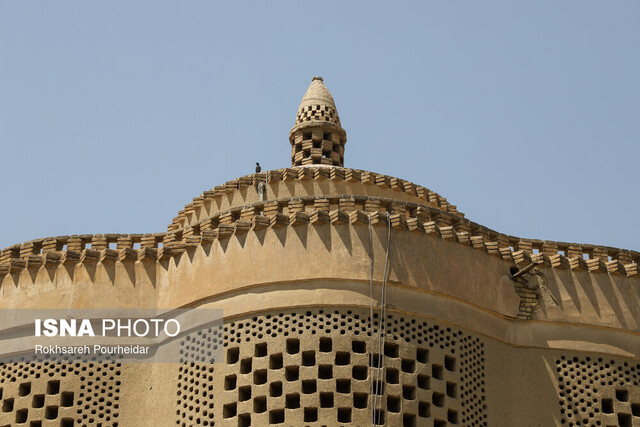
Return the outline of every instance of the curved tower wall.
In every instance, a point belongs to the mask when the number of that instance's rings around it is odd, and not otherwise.
[[[232,180],[195,198],[170,224],[166,233],[139,235],[81,235],[41,239],[9,247],[0,253],[0,308],[207,307],[224,309],[224,360],[216,364],[12,364],[0,366],[0,425],[236,425],[371,425],[372,415],[379,424],[413,426],[640,425],[640,291],[637,268],[640,253],[613,248],[517,238],[497,232],[470,221],[439,194],[404,180],[370,172],[339,167],[307,166],[264,172]],[[182,343],[187,354],[196,343],[207,346],[217,338],[204,333]],[[535,268],[515,279],[513,273],[533,264]]]

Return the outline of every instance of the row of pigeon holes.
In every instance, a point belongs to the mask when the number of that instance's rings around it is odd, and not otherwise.
[[[298,150],[295,146],[292,150],[292,166],[302,166],[318,164],[318,165],[341,166],[344,164],[344,158],[343,156],[344,150],[341,146],[337,146],[335,150],[328,151],[324,151],[323,148],[311,148],[307,150]]]
[[[461,395],[462,413],[461,424],[467,426],[478,426],[487,425],[486,402],[485,394],[484,355],[484,345],[479,338],[467,335],[461,335],[459,345],[459,351],[461,383]]]
[[[585,425],[594,426],[607,426],[614,425],[622,427],[630,427],[640,425],[640,363],[600,358],[562,356],[555,361],[560,411],[560,421],[562,425],[573,427]]]
[[[0,252],[0,278],[6,274],[19,272],[25,269],[38,269],[44,266],[55,266],[59,264],[69,264],[106,262],[147,261],[153,262],[173,256],[172,251],[163,249],[166,233],[158,234],[136,235],[77,235],[40,239],[9,247]]]
[[[213,385],[214,379],[214,364],[192,363],[182,365],[179,369],[177,389],[176,416],[176,424],[185,427],[195,425],[214,426],[214,389]],[[192,356],[187,353],[187,357]]]
[[[3,250],[0,256],[0,275],[40,267],[46,264],[92,262],[139,261],[152,261],[163,260],[215,239],[225,239],[236,233],[244,233],[253,229],[307,224],[336,223],[355,224],[386,223],[388,213],[393,228],[421,232],[468,246],[502,258],[511,263],[520,264],[534,262],[552,268],[561,268],[594,272],[598,271],[637,277],[640,252],[597,246],[525,239],[500,234],[467,220],[434,208],[386,199],[351,196],[324,198],[309,196],[301,198],[260,203],[221,213],[187,229],[165,234],[140,236],[141,249],[99,249],[108,246],[106,235],[82,236],[29,242]],[[117,244],[136,245],[135,239],[128,235],[116,239]],[[59,245],[65,245],[67,250],[58,251]]]
[[[485,241],[492,242],[497,241],[501,247],[507,247],[514,251],[522,250],[534,255],[541,254],[551,256],[558,255],[568,258],[580,257],[586,260],[599,260],[607,262],[618,260],[623,264],[640,263],[640,252],[632,251],[611,247],[565,242],[559,242],[531,239],[524,239],[499,233],[469,221],[468,225],[473,235],[482,234]],[[442,211],[463,218],[463,214],[458,211],[455,206],[448,203],[446,199],[425,188],[400,179],[365,171],[351,169],[335,168],[325,169],[291,168],[271,171],[268,172],[269,181],[318,179],[323,178],[354,181],[365,183],[370,183],[405,192],[421,198],[431,205],[437,207]],[[265,181],[266,173],[261,173],[243,177],[229,182],[223,186],[219,186],[194,199],[173,221],[169,227],[169,231],[187,228],[189,224],[198,225],[198,213],[211,198],[220,197],[228,192],[249,186],[253,186]],[[566,263],[566,260],[559,259],[555,262]],[[350,195],[346,197],[358,197]],[[589,267],[590,271],[595,268]]]
[[[320,121],[333,123],[339,126],[341,125],[339,117],[336,111],[333,107],[326,105],[308,105],[299,109],[296,118],[296,125],[302,123],[310,121]]]
[[[379,379],[374,372],[382,354],[372,339],[379,331],[379,316],[375,313],[371,329],[369,315],[363,310],[337,310],[329,311],[313,309],[305,311],[288,310],[274,314],[259,315],[225,324],[225,363],[216,368],[224,390],[215,390],[216,400],[221,405],[215,412],[221,421],[239,426],[292,423],[288,419],[293,410],[308,425],[358,422],[410,426],[421,425],[429,418],[437,426],[451,425],[486,426],[483,342],[458,330],[412,317],[388,315],[385,322],[386,333],[383,350],[385,370]],[[191,415],[198,406],[196,401],[210,385],[200,380],[199,385],[189,389],[189,394],[179,394],[183,400],[188,400]],[[382,397],[374,420],[370,420],[371,392]],[[186,368],[193,383],[203,377],[203,367],[193,366]],[[186,421],[179,411],[177,425],[208,425],[193,416]]]
[[[297,167],[269,171],[246,176],[232,180],[209,191],[205,191],[202,195],[195,198],[181,210],[168,227],[168,231],[184,228],[198,217],[198,211],[203,209],[208,213],[212,208],[213,200],[243,188],[255,186],[268,180],[269,183],[280,181],[297,181],[326,179],[376,185],[382,187],[404,192],[410,195],[421,199],[430,205],[459,216],[465,216],[457,210],[456,206],[449,203],[447,199],[430,190],[423,187],[401,179],[367,171],[345,168],[311,168]],[[330,139],[336,139],[333,134]]]
[[[229,210],[219,212],[204,220],[177,231],[175,235],[187,235],[196,234],[197,230],[214,229],[220,224],[231,224],[239,220],[251,220],[257,216],[263,216],[270,217],[278,213],[288,215],[300,212],[312,213],[316,211],[322,211],[329,212],[339,210],[346,212],[359,211],[369,214],[375,212],[379,213],[400,214],[406,219],[418,218],[425,222],[434,221],[438,227],[454,227],[456,232],[466,232],[476,235],[481,235],[490,240],[496,240],[503,236],[496,232],[459,216],[433,207],[386,198],[339,194],[323,196],[305,196],[294,198],[285,198],[236,207]],[[519,244],[522,240],[512,237],[505,240],[512,244]]]
[[[134,234],[107,234],[62,236],[38,239],[9,247],[0,252],[0,263],[9,261],[16,258],[26,258],[32,255],[37,255],[55,252],[92,250],[101,251],[106,249],[118,251],[126,250],[155,249],[163,248],[164,243],[182,240],[180,236],[187,236],[193,234],[200,229],[214,229],[220,221],[229,224],[241,218],[243,211],[253,210],[252,215],[267,215],[277,213],[291,213],[301,211],[312,211],[314,207],[325,207],[329,209],[343,209],[350,210],[352,205],[356,208],[381,211],[393,213],[418,208],[418,204],[408,204],[388,199],[374,199],[358,196],[341,196],[330,198],[319,198],[315,196],[308,196],[302,198],[277,200],[266,203],[257,203],[249,206],[239,207],[229,211],[221,212],[210,218],[185,230],[172,233]],[[439,219],[438,223],[442,225],[463,224],[463,219],[436,209],[422,207],[426,210],[421,217]],[[483,226],[478,229],[487,230]],[[305,206],[301,207],[300,202]]]
[[[33,427],[38,427],[55,422],[63,427],[72,426],[118,426],[121,363],[63,363],[25,362],[21,363],[0,364],[0,425],[24,424]],[[68,381],[80,381],[79,386]]]
[[[320,127],[314,127],[297,130],[291,135],[290,140],[292,147],[297,147],[302,150],[308,150],[312,148],[322,148],[326,153],[333,150],[340,146],[344,148],[345,141],[343,136],[340,132],[336,132],[326,128]]]
[[[52,239],[47,239],[51,246],[41,245],[36,241],[6,249],[2,252],[0,264],[0,275],[40,267],[46,264],[96,262],[135,261],[154,261],[166,259],[215,239],[225,239],[236,233],[244,233],[252,229],[306,224],[335,223],[355,224],[386,223],[385,214],[389,214],[393,228],[421,232],[468,246],[502,258],[507,262],[516,264],[533,263],[543,264],[547,267],[594,272],[598,271],[629,276],[638,276],[638,263],[640,256],[638,252],[606,247],[524,239],[499,234],[480,225],[430,207],[413,205],[409,203],[361,197],[319,198],[312,197],[274,201],[224,212],[187,229],[161,235],[150,235],[146,244],[143,235],[141,244],[160,247],[144,247],[140,249],[95,249],[98,241],[104,247],[104,235],[99,235],[88,244],[90,236],[67,239],[67,251],[53,251]],[[306,210],[316,206],[323,209]],[[366,210],[355,210],[361,206]],[[128,244],[135,240],[127,239]],[[327,210],[337,206],[339,209]],[[164,241],[158,242],[162,235]],[[313,204],[305,202],[313,200]]]
[[[219,421],[243,426],[264,423],[283,424],[290,411],[298,411],[306,423],[326,422],[328,413],[339,422],[352,422],[359,410],[368,413],[369,390],[367,379],[369,370],[378,363],[379,354],[366,350],[372,333],[362,325],[365,313],[359,315],[352,312],[313,310],[305,313],[283,312],[273,316],[268,314],[225,325],[226,364],[217,375],[224,375],[223,390],[216,390],[218,403],[224,394],[231,394],[218,409]],[[465,336],[459,331],[410,319],[388,316],[387,327],[394,340],[406,342],[412,345],[386,341],[384,347],[386,374],[374,390],[386,390],[386,398],[376,416],[377,423],[394,420],[405,426],[417,425],[423,418],[434,418],[435,425],[442,426],[449,424],[484,425],[484,397],[477,399],[478,394],[484,394],[482,344],[478,339]],[[176,425],[214,425],[214,371],[212,365],[191,363],[180,368]],[[215,336],[197,335],[183,342],[185,352],[191,359],[217,340]],[[468,408],[461,419],[459,405],[454,409],[444,404],[452,398],[457,402],[459,374],[456,350],[463,355],[460,366],[466,374],[466,382],[459,390]],[[320,336],[312,349],[306,349],[305,336]],[[275,374],[285,377],[267,384],[267,378]],[[347,368],[348,375],[340,379],[340,367]],[[328,391],[323,387],[333,382],[335,376],[335,389]],[[291,384],[302,389],[289,394]],[[280,338],[282,348],[277,352],[276,338]],[[377,313],[374,317],[374,328],[378,327]],[[362,334],[362,338],[354,340],[352,336]],[[433,395],[425,394],[425,390],[433,390]],[[469,381],[477,382],[478,387],[473,387]]]
[[[328,131],[326,129],[318,128],[310,129],[296,130],[290,137],[292,141],[291,160],[293,166],[301,166],[311,164],[324,164],[336,166],[343,166],[344,160],[344,147],[345,141],[340,133]]]
[[[337,195],[332,197],[311,196],[262,202],[222,212],[191,227],[169,234],[168,238],[175,235],[175,240],[180,240],[186,236],[197,236],[206,230],[213,230],[223,226],[228,228],[239,222],[248,224],[241,226],[242,232],[254,225],[251,221],[268,219],[272,221],[274,216],[279,215],[274,224],[268,223],[268,226],[279,226],[295,224],[312,220],[295,214],[301,213],[310,215],[319,211],[334,215],[340,220],[351,223],[368,222],[367,216],[373,213],[389,213],[397,223],[398,228],[420,227],[428,233],[438,234],[442,238],[459,242],[504,258],[517,264],[528,262],[544,263],[550,267],[554,267],[595,271],[600,270],[612,273],[624,273],[630,276],[637,275],[637,264],[640,260],[640,253],[611,247],[529,239],[521,239],[517,237],[501,234],[457,215],[428,206],[382,198],[372,198],[364,196]],[[408,224],[412,220],[418,220],[415,225]]]
[[[56,237],[42,238],[11,246],[1,251],[0,252],[0,262],[5,262],[13,258],[24,257],[31,255],[45,254],[49,252],[80,251],[87,249],[97,250],[100,251],[106,249],[114,250],[156,248],[161,248],[165,237],[167,233],[156,233],[152,234],[108,234],[86,235],[56,236]]]
[[[181,341],[180,360],[182,364],[179,369],[177,392],[176,425],[202,425],[206,426],[213,425],[214,391],[213,382],[214,364],[221,361],[214,359],[218,349],[222,344],[224,340],[223,330],[220,325],[188,334]]]

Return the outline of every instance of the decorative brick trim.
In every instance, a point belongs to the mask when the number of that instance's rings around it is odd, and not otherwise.
[[[639,252],[600,246],[517,238],[498,233],[455,214],[433,207],[390,199],[348,195],[329,196],[310,196],[262,202],[221,212],[197,225],[186,229],[154,234],[112,234],[63,236],[39,239],[9,247],[0,252],[0,276],[28,269],[36,269],[46,265],[109,262],[162,261],[215,240],[225,240],[236,234],[241,234],[260,229],[333,223],[360,226],[370,223],[383,227],[389,214],[392,229],[419,233],[464,245],[515,264],[539,263],[549,268],[578,270],[638,277]]]
[[[456,206],[449,203],[447,199],[432,191],[423,187],[401,179],[371,172],[361,170],[337,167],[326,168],[318,167],[297,167],[274,170],[245,176],[228,182],[224,185],[215,187],[195,198],[181,210],[168,227],[169,232],[188,227],[191,218],[198,208],[208,210],[215,199],[222,197],[228,193],[266,182],[268,176],[269,183],[280,181],[298,181],[330,179],[336,181],[343,181],[374,185],[402,192],[423,200],[425,205],[436,207],[446,212],[464,218],[464,214],[458,211]]]

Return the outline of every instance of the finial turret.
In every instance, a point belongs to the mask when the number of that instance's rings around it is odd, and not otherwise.
[[[324,85],[322,77],[317,76],[312,78],[312,81],[303,98],[299,107],[295,125],[290,132],[289,138],[292,148],[292,166],[297,166],[319,164],[333,166],[344,166],[344,146],[346,142],[346,132],[341,126],[340,121],[332,95]]]

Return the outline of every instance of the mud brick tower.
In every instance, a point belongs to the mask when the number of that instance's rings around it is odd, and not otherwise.
[[[332,96],[323,83],[322,77],[314,77],[299,107],[295,125],[290,132],[289,138],[292,148],[292,166],[313,165],[327,165],[344,167],[344,147],[346,143],[346,132],[341,126],[337,110]]]
[[[224,359],[215,364],[7,364],[0,366],[0,426],[267,426],[380,425],[397,426],[640,426],[640,253],[595,245],[527,239],[506,235],[473,222],[439,194],[403,179],[344,167],[345,136],[333,98],[320,78],[314,78],[302,101],[289,140],[292,148],[291,167],[239,177],[202,193],[177,214],[163,234],[108,234],[49,237],[11,246],[0,252],[0,308],[207,307],[224,309]],[[184,352],[215,341],[205,333],[184,342]]]

